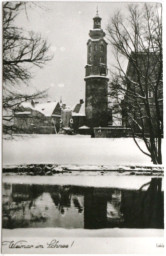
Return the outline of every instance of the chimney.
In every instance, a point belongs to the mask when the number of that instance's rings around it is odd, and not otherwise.
[[[80,99],[80,104],[83,104],[84,103],[83,99]]]

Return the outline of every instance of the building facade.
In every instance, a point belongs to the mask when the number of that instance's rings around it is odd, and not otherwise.
[[[79,133],[79,128],[83,125],[85,124],[85,112],[84,103],[82,99],[81,99],[79,103],[76,104],[72,107],[67,106],[64,104],[62,105],[61,110],[61,114],[60,129],[60,133],[66,133],[73,134]]]
[[[101,20],[102,20],[99,16],[97,11],[95,18],[94,16],[93,21],[93,29],[89,33],[90,38],[87,43],[87,64],[85,67],[85,103],[86,123],[90,128],[102,126],[107,126],[108,122],[108,87],[107,66],[107,43],[104,38],[105,34],[101,27]]]
[[[59,102],[50,102],[50,101],[42,103],[32,101],[30,102],[25,102],[21,103],[18,107],[14,109],[13,113],[14,119],[14,132],[19,133],[30,133],[28,134],[36,133],[47,134],[58,133],[60,128],[61,108]]]
[[[127,79],[126,83],[127,87],[126,92],[124,99],[122,103],[123,115],[123,125],[127,127],[131,127],[138,134],[144,132],[145,135],[150,135],[150,128],[155,135],[159,136],[159,134],[163,135],[163,93],[162,70],[162,58],[158,52],[132,52],[130,56],[126,73],[126,77]],[[136,120],[133,123],[132,120]]]
[[[11,124],[11,128],[13,132],[20,133],[26,133],[33,134],[31,133],[47,134],[68,133],[70,134],[79,133],[79,128],[85,124],[85,117],[84,104],[83,100],[76,104],[72,107],[67,106],[64,104],[57,102],[49,101],[41,103],[33,101],[29,102],[24,102],[20,104],[15,108],[11,114],[11,117],[7,116],[6,118],[12,118],[13,122]],[[5,133],[5,126],[4,131]]]

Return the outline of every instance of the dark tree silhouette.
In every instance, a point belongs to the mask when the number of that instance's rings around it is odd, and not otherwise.
[[[26,3],[22,2],[5,2],[3,5],[3,80],[6,84],[7,82],[16,83],[20,81],[26,82],[27,80],[31,78],[31,74],[29,69],[30,65],[34,65],[40,67],[52,58],[48,54],[48,46],[46,41],[42,39],[42,37],[32,32],[28,32],[24,31],[20,28],[19,28],[14,25],[14,21],[21,11],[26,8]]]

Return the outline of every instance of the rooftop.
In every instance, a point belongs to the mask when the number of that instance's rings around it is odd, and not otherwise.
[[[31,109],[37,111],[41,113],[45,116],[47,116],[47,117],[52,115],[54,110],[56,107],[58,103],[59,102],[52,102],[38,103],[26,102],[22,102],[20,106],[22,107]]]

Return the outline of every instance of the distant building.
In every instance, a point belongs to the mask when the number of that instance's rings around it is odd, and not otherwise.
[[[79,127],[85,124],[85,109],[83,100],[76,104],[72,107],[67,106],[61,102],[53,102],[49,101],[41,103],[33,101],[29,102],[24,102],[14,109],[12,116],[13,121],[12,126],[12,131],[18,133],[30,133],[28,134],[35,133],[47,134],[54,133],[52,134],[59,133],[79,133]]]
[[[79,133],[79,128],[85,124],[85,105],[83,101],[84,100],[80,100],[80,102],[76,104],[73,108],[72,114],[73,122],[73,128],[76,133]]]
[[[71,127],[73,122],[72,117],[72,111],[71,107],[67,106],[65,105],[67,104],[63,104],[61,110],[61,123],[60,121],[61,126],[60,124],[61,129],[62,129],[73,128]]]
[[[153,123],[153,129],[157,134],[157,121],[158,119],[162,127],[163,123],[163,84],[162,79],[159,79],[159,73],[162,77],[162,66],[161,59],[158,52],[132,52],[129,60],[126,75],[132,82],[127,82],[127,91],[123,101],[122,100],[123,112],[123,126],[130,127],[129,121],[129,117],[128,113],[130,112],[134,117],[137,123],[143,122],[142,124],[144,128],[144,132],[147,133],[149,132],[149,115]],[[132,92],[136,95],[141,95],[136,97],[135,101],[139,102],[133,107],[133,98],[127,96]],[[147,114],[147,110],[145,113],[145,105],[144,101],[142,100],[147,97],[146,102],[148,102],[149,114]],[[135,132],[140,133],[138,127],[133,125]],[[137,83],[141,84],[141,86],[136,86]],[[134,60],[137,64],[137,66],[134,65]],[[137,105],[139,105],[140,111],[139,110]],[[139,74],[137,70],[137,69],[139,69]],[[160,128],[163,130],[163,127]]]
[[[60,104],[57,102],[51,102],[49,101],[44,103],[40,103],[32,101],[30,102],[24,102],[19,105],[14,111],[14,127],[16,132],[23,133],[54,133],[58,133],[59,131],[60,126],[61,110]]]
[[[83,125],[85,122],[85,109],[83,100],[80,100],[80,102],[76,104],[72,107],[68,107],[64,104],[62,105],[61,118],[61,130],[65,132],[66,131],[67,133],[71,131],[72,129],[73,133],[78,133],[79,131],[79,127]]]

